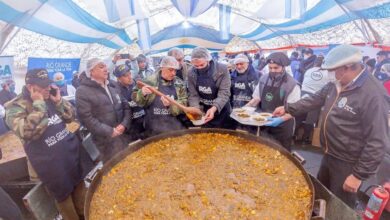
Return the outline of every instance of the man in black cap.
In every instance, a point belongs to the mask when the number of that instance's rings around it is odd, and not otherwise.
[[[82,206],[84,197],[83,192],[84,188],[83,179],[86,174],[92,166],[91,161],[86,161],[86,157],[81,157],[81,155],[85,155],[80,140],[66,128],[66,124],[74,120],[74,110],[71,104],[61,97],[58,87],[51,85],[51,81],[48,77],[47,69],[32,69],[27,72],[25,80],[26,84],[23,88],[22,93],[13,100],[6,104],[6,123],[22,141],[27,156],[39,178],[55,199],[57,207],[64,219],[79,219],[79,215],[83,215]]]
[[[317,57],[316,56],[311,48],[307,48],[302,51],[303,57],[303,59],[300,64],[299,69],[300,76],[298,81],[301,85],[302,84],[304,77],[304,75],[306,71],[314,66],[314,63]]]
[[[145,110],[141,107],[134,101],[132,99],[132,94],[133,90],[136,85],[134,80],[132,79],[131,70],[132,72],[130,65],[123,64],[116,67],[113,73],[117,78],[117,83],[122,95],[128,102],[130,106],[131,112],[131,123],[130,121],[131,126],[127,130],[126,132],[129,136],[131,142],[138,139],[143,139],[143,135],[145,130],[144,126],[144,122]]]
[[[269,73],[262,76],[252,95],[252,99],[246,106],[259,107],[262,112],[267,112],[272,113],[275,108],[286,103],[286,102],[291,103],[298,101],[300,98],[300,89],[293,77],[288,74],[285,68],[290,65],[290,60],[283,52],[274,52],[267,59],[268,69],[269,67]],[[269,135],[281,143],[283,147],[290,151],[290,147],[294,129],[294,121],[291,115],[287,114],[281,117],[269,118],[270,122],[265,127],[263,134]]]

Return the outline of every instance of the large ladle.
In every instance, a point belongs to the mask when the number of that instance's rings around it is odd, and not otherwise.
[[[141,88],[146,86],[155,94],[159,96],[164,97],[172,104],[177,106],[179,108],[184,111],[187,117],[191,120],[200,120],[203,114],[201,110],[197,108],[193,107],[189,107],[185,106],[180,103],[176,101],[170,97],[164,94],[154,87],[151,86],[141,81],[137,81],[136,83],[139,88]]]

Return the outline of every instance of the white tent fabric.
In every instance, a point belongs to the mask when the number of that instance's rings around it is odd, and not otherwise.
[[[275,25],[271,24],[266,24],[264,23],[255,30],[248,34],[241,36],[244,38],[257,41],[266,40],[281,35],[294,34],[309,33],[338,25],[361,18],[372,19],[376,19],[390,17],[390,0],[375,1],[357,0],[346,0],[340,1],[321,0],[317,5],[303,15],[302,18]]]
[[[218,1],[216,0],[201,0],[203,1],[195,0],[171,0],[172,3],[179,12],[185,17],[194,17],[198,16],[206,11],[211,7]]]
[[[263,18],[268,19],[274,19],[295,18],[299,18],[306,10],[307,4],[307,0],[278,0],[274,1],[268,1],[258,10],[256,14]],[[275,10],[276,7],[279,10]]]
[[[112,48],[121,48],[131,43],[131,41],[123,29],[119,29],[108,25],[98,20],[80,8],[70,0],[34,0],[24,1],[4,0],[0,2],[0,19],[12,24],[23,28],[59,39],[81,43],[99,43]]]
[[[332,43],[375,43],[379,45],[390,45],[390,36],[388,32],[390,24],[390,0],[243,0],[193,1],[199,4],[205,3],[211,4],[206,11],[195,17],[184,17],[171,0],[33,0],[25,1],[3,0],[0,4],[0,27],[1,31],[0,46],[1,55],[14,55],[16,64],[22,67],[26,62],[26,58],[30,56],[41,57],[49,56],[53,57],[80,57],[85,60],[91,57],[106,58],[122,48],[127,49],[135,41],[144,52],[153,53],[164,51],[173,46],[188,48],[200,45],[219,50],[236,35],[256,42],[260,47],[269,49],[299,45],[324,45]],[[200,28],[189,30],[184,29],[175,29],[176,25],[185,21]],[[230,9],[229,16],[224,18],[221,25],[221,6]],[[212,38],[201,34],[206,29],[212,32]],[[171,29],[180,30],[164,35],[158,34]],[[183,4],[189,1],[182,1],[176,0],[177,4]],[[224,30],[230,30],[224,33],[226,38],[221,37]]]

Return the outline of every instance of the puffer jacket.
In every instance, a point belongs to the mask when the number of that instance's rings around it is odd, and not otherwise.
[[[385,148],[390,147],[388,120],[388,111],[389,107],[386,98],[386,92],[376,79],[370,74],[364,70],[354,83],[339,92],[340,89],[333,83],[329,83],[316,93],[308,97],[302,99],[295,103],[286,104],[285,108],[287,112],[294,116],[298,116],[309,111],[323,107],[324,119],[321,128],[321,134],[320,139],[321,145],[325,148],[325,152],[343,161],[355,163],[352,174],[363,181],[375,173],[385,153]]]
[[[99,148],[112,147],[124,148],[127,144],[124,138],[120,138],[125,135],[122,135],[117,138],[112,138],[111,136],[115,127],[121,124],[127,128],[130,126],[131,112],[130,108],[127,102],[120,94],[120,90],[116,87],[114,83],[110,82],[108,86],[113,102],[112,103],[105,89],[95,81],[88,78],[82,81],[76,92],[76,107],[78,116],[82,125],[83,125],[91,132],[93,141]],[[118,139],[122,139],[119,142]]]

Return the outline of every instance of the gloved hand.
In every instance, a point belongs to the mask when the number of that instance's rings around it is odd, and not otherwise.
[[[265,125],[265,126],[276,127],[277,127],[285,121],[280,117],[270,117],[266,119],[269,121],[271,121],[266,124]]]

